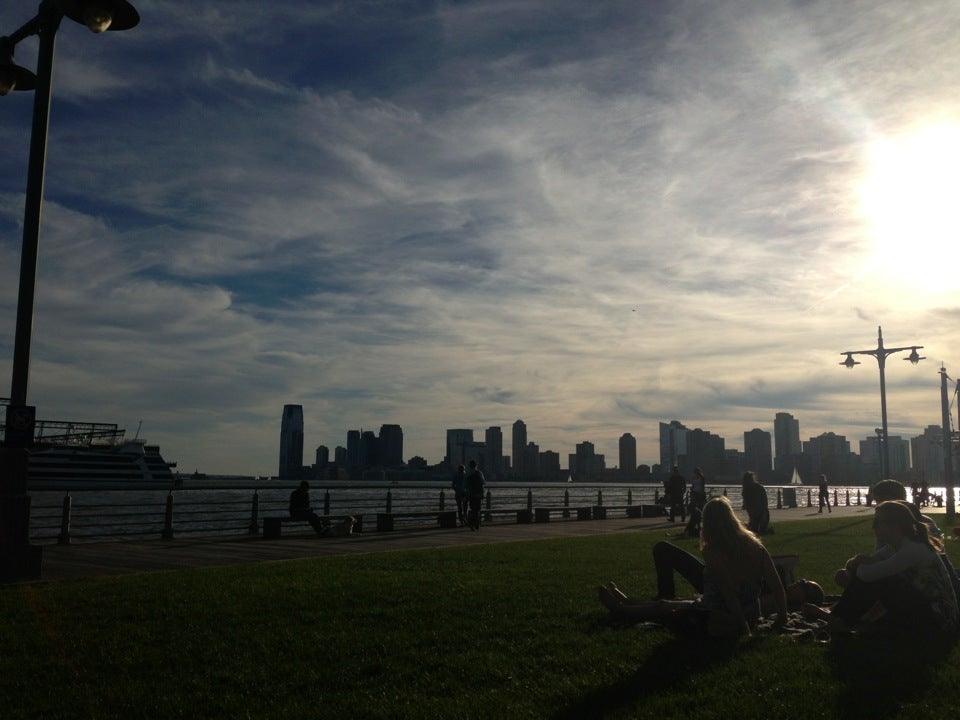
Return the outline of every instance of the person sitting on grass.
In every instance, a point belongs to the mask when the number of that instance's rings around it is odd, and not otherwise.
[[[835,633],[849,632],[862,621],[881,620],[886,627],[916,634],[919,639],[933,634],[954,633],[958,630],[958,606],[950,579],[939,555],[942,550],[942,543],[930,536],[925,523],[916,519],[908,503],[901,501],[887,501],[879,504],[875,510],[874,526],[879,548],[873,555],[858,555],[850,559],[837,578],[846,584],[843,593],[832,609],[804,606],[805,614],[827,621],[827,631]]]
[[[600,600],[617,618],[625,620],[662,622],[694,627],[714,638],[734,638],[740,635],[750,635],[752,627],[760,617],[760,596],[764,583],[770,591],[779,626],[785,624],[787,611],[786,593],[771,556],[757,536],[741,523],[726,497],[718,497],[707,502],[703,510],[700,545],[703,558],[702,564],[690,554],[687,566],[692,571],[696,564],[701,567],[702,596],[689,600],[656,599],[652,601],[636,601],[629,598],[612,582],[599,588]]]

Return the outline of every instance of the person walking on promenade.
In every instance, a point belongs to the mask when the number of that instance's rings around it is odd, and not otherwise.
[[[473,530],[479,530],[482,501],[484,496],[485,479],[475,460],[470,460],[469,465],[470,470],[466,477],[466,485],[467,499],[469,504],[468,519],[468,523]]]
[[[696,628],[710,637],[729,638],[751,634],[751,628],[761,615],[760,596],[765,584],[771,593],[770,602],[776,611],[778,626],[786,622],[787,600],[784,588],[771,556],[757,536],[748,530],[736,516],[728,499],[721,497],[710,500],[704,507],[700,546],[704,562],[674,546],[670,546],[686,556],[680,564],[686,567],[681,572],[703,593],[700,597],[690,600],[661,599],[652,601],[632,601],[611,582],[599,589],[601,603],[616,616],[633,621],[671,622],[681,627]],[[671,593],[673,582],[671,568],[669,581],[658,571],[658,585],[663,594]]]
[[[453,479],[452,486],[454,491],[459,523],[461,527],[465,524],[465,520],[468,507],[467,498],[466,470],[464,464],[459,464]]]
[[[671,474],[668,479],[666,485],[666,495],[669,512],[669,522],[675,522],[675,515],[679,509],[681,517],[681,522],[686,522],[686,508],[684,502],[684,497],[686,493],[686,480],[680,472],[678,466],[673,466]]]
[[[742,491],[743,507],[747,512],[749,520],[748,528],[757,535],[768,534],[772,531],[769,524],[770,518],[767,493],[765,489],[759,482],[754,472],[746,471],[742,480]]]
[[[817,513],[822,513],[824,506],[828,509],[828,513],[832,513],[829,496],[829,488],[826,475],[824,474],[819,475],[818,494],[819,509]]]
[[[323,519],[316,515],[310,506],[309,491],[309,483],[305,480],[300,483],[299,487],[290,494],[289,505],[289,514],[292,519],[308,521],[318,535],[326,535],[329,531],[329,526]]]
[[[699,537],[700,533],[701,520],[703,507],[706,501],[706,490],[704,473],[700,467],[696,467],[694,471],[694,476],[691,482],[689,496],[690,501],[689,505],[690,519],[685,529],[685,535],[692,537]]]

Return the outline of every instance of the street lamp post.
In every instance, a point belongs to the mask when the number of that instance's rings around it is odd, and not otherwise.
[[[9,36],[0,38],[0,96],[15,91],[35,90],[25,201],[18,299],[10,398],[6,411],[4,445],[0,459],[0,580],[6,580],[40,576],[40,548],[29,544],[30,499],[26,492],[29,456],[27,448],[33,444],[34,424],[34,408],[27,405],[30,354],[48,129],[56,32],[63,18],[67,17],[85,25],[95,33],[111,30],[126,30],[139,24],[139,14],[127,0],[41,0],[37,15]],[[37,74],[14,64],[14,49],[19,42],[33,35],[39,36]]]
[[[916,352],[924,346],[912,346],[892,348],[883,347],[882,327],[878,327],[878,345],[876,349],[870,350],[845,351],[840,354],[846,355],[846,359],[839,364],[851,369],[860,362],[853,359],[853,355],[869,355],[877,359],[879,366],[882,432],[880,454],[881,468],[881,479],[890,475],[888,431],[885,380],[885,361],[888,356],[902,351],[911,350],[910,356],[904,359],[915,365],[923,358]]]

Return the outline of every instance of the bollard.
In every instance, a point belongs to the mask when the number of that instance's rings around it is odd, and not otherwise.
[[[564,495],[564,505],[563,518],[570,518],[569,503],[569,490],[565,490]]]
[[[72,500],[69,494],[64,497],[61,525],[61,531],[58,537],[58,545],[69,545],[71,541],[70,535],[71,515]]]
[[[485,514],[484,521],[488,523],[492,521],[492,515],[489,511],[491,510],[492,499],[490,491],[488,489],[486,496],[485,505],[488,512]]]
[[[849,488],[846,492],[846,506],[850,507],[850,493]]]
[[[633,504],[632,493],[632,489],[628,489],[627,500],[627,505],[630,506]]]
[[[386,500],[386,510],[385,510],[388,514],[392,512],[392,495],[390,490],[388,489]]]
[[[330,515],[331,503],[329,490],[326,490],[324,496],[324,515]]]
[[[168,540],[173,539],[173,498],[172,491],[169,491],[166,499],[165,518],[164,528],[161,535],[161,539]]]
[[[723,495],[724,497],[728,497],[728,489],[725,487],[723,491]]]
[[[861,493],[859,488],[858,487],[857,494],[856,505],[859,506],[861,505]]]
[[[654,503],[655,504],[659,504],[660,502],[659,494],[659,490],[655,488]]]
[[[253,535],[257,535],[259,532],[259,494],[258,490],[255,490],[252,500],[251,518],[248,530],[248,534]]]
[[[527,498],[527,508],[528,510],[532,510],[533,506],[533,498],[532,489],[528,489]]]
[[[834,493],[833,504],[833,508],[838,506],[838,492],[835,488]],[[829,497],[828,500],[829,502]]]
[[[808,489],[808,495],[807,499],[808,503],[808,508],[812,507],[812,490]]]
[[[441,488],[439,498],[439,511],[443,512],[445,504],[445,494],[443,489]]]
[[[778,488],[777,491],[777,506],[776,504],[777,509],[782,509],[783,506],[782,501],[782,494],[781,489]]]
[[[597,496],[597,507],[603,507],[603,502],[602,489],[598,489]]]

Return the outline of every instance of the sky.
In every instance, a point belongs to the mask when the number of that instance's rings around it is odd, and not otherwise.
[[[511,423],[523,418],[530,440],[565,457],[586,440],[616,466],[618,437],[636,436],[639,462],[658,462],[658,422],[675,420],[725,436],[728,448],[742,448],[744,431],[772,428],[777,411],[797,417],[803,440],[832,430],[856,444],[880,425],[879,372],[873,357],[848,372],[841,351],[876,349],[879,325],[887,347],[923,345],[917,367],[893,355],[885,368],[890,434],[911,437],[941,420],[939,366],[960,378],[960,203],[954,202],[960,165],[960,5],[952,0],[906,3],[899,0],[614,1],[514,0],[376,2],[135,0],[142,20],[134,30],[96,34],[65,18],[57,38],[28,398],[39,418],[113,422],[153,443],[184,472],[275,475],[283,404],[304,406],[306,464],[317,445],[344,446],[347,430],[401,424],[407,457],[443,460],[446,429],[503,426],[507,454]],[[11,375],[32,92],[14,92],[0,104],[0,380]],[[0,33],[9,34],[32,17],[38,4],[13,0],[0,5]],[[35,70],[37,39],[17,45],[17,63]]]

